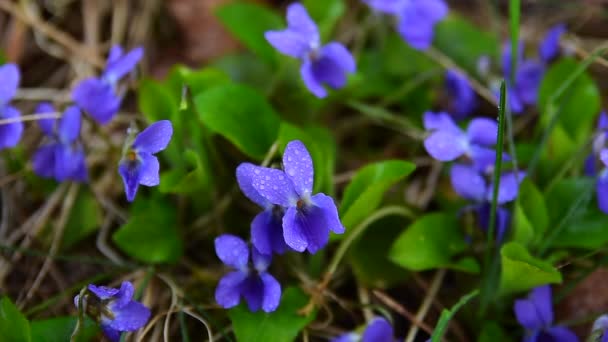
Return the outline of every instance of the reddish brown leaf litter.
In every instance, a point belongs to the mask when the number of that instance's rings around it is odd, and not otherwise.
[[[237,44],[231,36],[221,24],[215,16],[214,11],[220,6],[228,2],[228,0],[171,0],[166,2],[167,9],[174,18],[182,40],[184,58],[191,63],[198,63],[210,60],[236,50]]]
[[[595,317],[608,312],[608,282],[605,280],[608,279],[608,268],[600,268],[592,273],[574,288],[574,289],[564,300],[560,302],[556,309],[556,319],[560,321],[569,320],[582,320],[588,318],[584,324],[580,324],[570,327],[580,336],[588,336]]]

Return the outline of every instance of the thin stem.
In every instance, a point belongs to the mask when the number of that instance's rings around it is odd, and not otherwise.
[[[505,110],[506,90],[505,81],[501,81],[500,94],[499,116],[498,129],[498,135],[496,149],[496,154],[493,179],[493,190],[491,206],[490,219],[487,238],[484,261],[484,268],[485,276],[482,285],[482,299],[479,313],[483,316],[488,304],[488,298],[492,290],[494,279],[498,275],[497,267],[499,267],[498,258],[492,258],[492,253],[494,250],[495,238],[497,202],[500,183],[500,179],[502,164],[504,137],[505,115]]]
[[[515,84],[516,71],[518,66],[519,46],[520,9],[520,0],[509,0],[509,16],[510,32],[511,66],[509,78],[509,82],[511,85]],[[507,120],[506,125],[507,129],[508,147],[512,159],[513,171],[517,181],[518,176],[518,166],[514,140],[512,111],[508,109],[506,114]]]
[[[388,206],[378,210],[357,226],[348,234],[346,236],[338,248],[329,265],[326,272],[326,277],[331,278],[345,254],[354,241],[374,222],[384,217],[392,215],[399,215],[405,217],[411,218],[414,216],[410,209],[400,206]]]
[[[311,313],[317,303],[319,298],[328,286],[331,281],[333,276],[336,271],[338,266],[345,255],[348,249],[357,238],[374,222],[384,217],[392,215],[398,215],[411,218],[415,215],[407,208],[400,206],[387,206],[376,211],[352,230],[344,239],[341,243],[333,257],[322,280],[316,287],[312,295],[310,300],[306,306],[299,310],[300,314],[307,316]]]
[[[489,266],[490,262],[492,247],[494,243],[494,237],[495,233],[497,204],[499,189],[502,164],[504,137],[505,113],[505,109],[506,87],[503,79],[500,89],[500,95],[499,116],[496,151],[493,180],[493,189],[489,227],[487,237],[487,243],[485,257],[485,267]]]
[[[432,46],[424,51],[425,54],[440,65],[445,69],[449,69],[457,71],[467,79],[473,89],[482,97],[492,104],[497,104],[496,98],[492,92],[486,87],[470,75],[447,56]]]
[[[446,271],[445,269],[438,270],[433,279],[428,292],[416,315],[416,321],[423,322],[437,294],[441,284],[444,278]],[[409,330],[404,342],[413,342],[418,332],[419,328],[417,325],[412,325]]]
[[[86,310],[85,305],[86,307],[86,303],[84,300],[84,296],[87,290],[86,286],[81,289],[79,294],[78,307],[78,318],[77,322],[70,339],[70,342],[76,342],[83,326],[84,326],[85,314]]]
[[[43,113],[19,116],[10,118],[0,119],[0,126],[19,122],[36,121],[46,119],[56,119],[61,118],[62,114],[57,112],[55,113]]]
[[[520,0],[509,0],[509,21],[510,27],[511,61],[511,71],[509,77],[511,84],[514,84],[515,78],[518,59],[517,57],[519,52],[519,36],[520,14]]]

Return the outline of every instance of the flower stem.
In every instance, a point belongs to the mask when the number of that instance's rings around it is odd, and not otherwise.
[[[482,316],[487,307],[490,294],[492,290],[492,285],[496,283],[494,278],[497,276],[496,268],[500,266],[497,260],[492,258],[495,242],[496,216],[498,195],[499,191],[502,162],[504,140],[505,116],[506,88],[504,79],[500,87],[499,116],[496,151],[493,180],[493,190],[490,215],[490,219],[485,252],[484,263],[484,268],[485,276],[482,285],[482,291],[480,313]]]
[[[404,217],[413,218],[414,215],[410,209],[402,206],[388,206],[377,210],[365,220],[358,225],[344,238],[333,257],[321,281],[316,287],[311,299],[307,305],[299,311],[299,313],[306,316],[312,312],[319,298],[328,286],[336,270],[346,253],[348,249],[357,238],[374,222],[384,217],[392,215],[399,215]]]
[[[86,286],[81,289],[79,294],[78,307],[78,319],[70,339],[70,342],[76,342],[84,324],[86,308],[84,307],[86,304],[84,300],[84,296],[87,290]]]
[[[425,317],[429,310],[431,305],[437,294],[441,284],[444,278],[446,271],[445,269],[438,270],[433,279],[429,289],[415,317],[418,322],[423,322]],[[419,329],[418,325],[412,324],[410,328],[404,342],[413,342],[416,336]]]

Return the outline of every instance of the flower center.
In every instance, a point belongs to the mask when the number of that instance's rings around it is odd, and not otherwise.
[[[126,155],[128,161],[133,162],[137,160],[137,153],[133,150],[129,150]]]

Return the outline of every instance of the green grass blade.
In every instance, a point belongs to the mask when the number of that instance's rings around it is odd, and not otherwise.
[[[479,290],[477,289],[460,298],[460,299],[450,310],[444,309],[441,314],[438,322],[435,328],[431,338],[431,342],[440,342],[447,329],[448,325],[450,321],[453,317],[462,307],[479,294]]]

